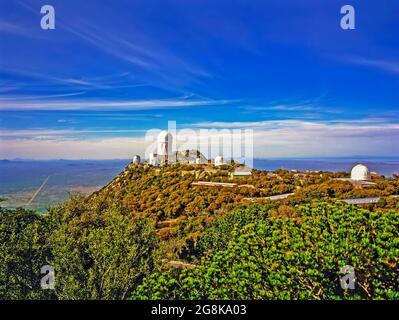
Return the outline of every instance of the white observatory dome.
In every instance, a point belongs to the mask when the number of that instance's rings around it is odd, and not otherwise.
[[[164,156],[172,153],[172,136],[169,132],[165,131],[162,131],[158,136],[158,154],[162,156]]]
[[[216,156],[214,161],[215,165],[215,166],[219,166],[224,164],[223,160],[224,161],[222,156]]]
[[[140,156],[139,155],[135,155],[133,158],[133,163],[136,164],[140,164],[141,160]]]
[[[149,155],[149,164],[154,166],[158,166],[158,159],[157,154],[151,153]]]
[[[370,178],[370,172],[368,168],[364,165],[360,164],[358,164],[352,168],[351,175],[351,179],[353,180],[360,181],[369,180]]]

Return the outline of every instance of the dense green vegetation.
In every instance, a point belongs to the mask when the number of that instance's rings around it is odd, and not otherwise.
[[[0,209],[0,297],[4,299],[35,299],[46,298],[47,291],[39,290],[40,286],[40,268],[47,264],[46,259],[49,254],[47,246],[45,245],[48,228],[44,218],[33,212],[21,209],[11,210]]]
[[[0,214],[0,297],[4,299],[56,298],[61,299],[123,299],[129,296],[142,278],[156,269],[158,244],[153,223],[149,220],[142,217],[126,217],[114,211],[108,211],[99,216],[93,216],[90,209],[81,197],[73,197],[67,203],[51,210],[46,217],[21,209],[14,211],[1,209]],[[54,291],[41,289],[40,284],[41,275],[40,270],[43,265],[52,265],[56,271],[56,283]]]
[[[399,254],[399,215],[394,212],[373,212],[342,205],[336,206],[323,203],[316,205],[307,205],[299,207],[296,219],[283,216],[271,216],[264,208],[257,206],[235,210],[221,219],[205,232],[200,242],[203,257],[196,269],[177,270],[173,269],[148,277],[136,291],[132,298],[145,299],[339,299],[343,298],[366,299],[376,298],[393,299],[399,298],[398,258]],[[344,291],[340,286],[340,269],[346,265],[352,265],[355,269],[357,281],[355,290]]]
[[[172,165],[160,168],[130,165],[109,184],[91,196],[73,195],[66,203],[50,208],[44,216],[24,209],[8,210],[0,208],[0,298],[5,299],[172,299],[353,299],[399,298],[399,198],[388,197],[399,193],[399,178],[372,177],[375,185],[363,189],[335,178],[344,177],[344,173],[307,172],[298,173],[281,170],[270,172],[255,170],[252,176],[239,178],[230,176],[234,166],[226,166],[217,170],[211,166]],[[340,268],[346,265],[354,266],[356,274],[356,290],[343,291],[339,284]],[[55,290],[42,290],[40,269],[44,264],[53,266],[56,273]],[[342,204],[340,198],[378,196],[383,199],[378,203],[361,208]],[[195,187],[191,183],[198,180],[237,183],[236,187]],[[285,200],[273,201],[256,198],[290,192],[296,193]],[[172,267],[171,260],[189,263],[194,268],[180,269]]]

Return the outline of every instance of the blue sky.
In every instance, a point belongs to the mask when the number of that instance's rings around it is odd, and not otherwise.
[[[238,128],[254,130],[254,156],[259,157],[326,157],[364,155],[377,156],[399,156],[399,4],[396,0],[328,1],[292,0],[247,1],[197,1],[59,0],[24,0],[8,1],[0,0],[0,158],[127,158],[136,153],[142,153],[146,145],[144,134],[150,128],[166,128],[168,121],[176,121],[178,128]],[[40,27],[40,7],[45,4],[53,4],[56,14],[56,29],[44,31]],[[345,4],[352,4],[356,11],[356,30],[340,29],[340,8]]]

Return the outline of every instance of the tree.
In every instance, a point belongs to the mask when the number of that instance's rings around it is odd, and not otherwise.
[[[42,290],[40,286],[40,280],[42,276],[40,272],[42,266],[49,264],[48,260],[50,255],[49,249],[46,245],[46,239],[49,232],[48,226],[45,218],[33,212],[21,208],[14,210],[9,210],[0,208],[0,298],[13,300],[18,299],[32,299],[53,298],[53,292],[46,290]]]
[[[96,226],[85,227],[81,229],[71,221],[67,223],[61,223],[53,233],[50,241],[52,248],[52,264],[56,271],[57,284],[56,289],[57,297],[61,299],[125,299],[141,281],[144,276],[148,275],[158,267],[157,250],[158,245],[153,224],[147,219],[140,217],[132,218],[122,215],[113,209],[102,213],[101,221],[97,221]]]

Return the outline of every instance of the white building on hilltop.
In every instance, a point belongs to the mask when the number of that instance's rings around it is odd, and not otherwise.
[[[135,155],[133,158],[133,163],[136,164],[140,164],[141,160],[141,157],[139,155]]]
[[[159,134],[158,139],[158,155],[160,156],[160,160],[162,164],[168,164],[169,156],[170,155],[172,154],[172,150],[173,142],[172,134],[166,131],[163,131]]]
[[[158,161],[158,155],[154,153],[150,153],[149,156],[149,164],[154,166],[158,166],[159,162]]]
[[[220,166],[224,164],[224,160],[222,156],[216,156],[214,160],[214,165],[216,166]]]
[[[166,165],[170,165],[179,163],[183,164],[200,165],[204,165],[208,164],[208,159],[198,150],[194,149],[178,150],[173,140],[176,139],[170,132],[166,131],[162,131],[157,135],[156,146],[156,150],[153,150],[153,152],[148,154],[148,160],[145,161],[149,164],[153,166]],[[214,161],[215,166],[220,166],[225,164],[222,156],[217,156]],[[137,160],[133,160],[135,164]],[[136,159],[137,155],[133,158]]]
[[[232,172],[231,177],[247,177],[252,175],[252,171],[251,168],[244,166],[237,168]]]
[[[355,181],[366,181],[371,179],[370,171],[369,170],[366,166],[361,164],[358,164],[352,168],[351,173],[351,179]]]
[[[372,179],[371,178],[371,174],[369,170],[365,165],[361,164],[358,164],[352,168],[351,173],[351,177],[349,178],[338,178],[335,180],[347,181],[360,188],[364,186],[365,187],[377,184],[368,180]]]

